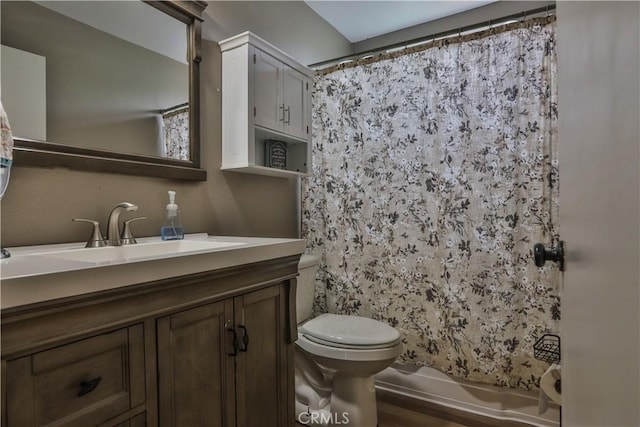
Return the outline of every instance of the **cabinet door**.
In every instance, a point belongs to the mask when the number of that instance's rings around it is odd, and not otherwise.
[[[243,295],[235,298],[235,315],[240,344],[240,350],[237,360],[236,385],[237,409],[238,427],[281,427],[290,425],[292,420],[287,420],[287,399],[288,387],[286,327],[286,310],[284,286],[279,285]],[[243,342],[244,336],[248,337],[248,344],[245,349]]]
[[[285,67],[283,74],[284,99],[285,111],[284,124],[285,122],[284,132],[298,138],[307,139],[308,133],[308,124],[307,119],[309,111],[308,90],[309,79],[303,74],[290,67]]]
[[[143,328],[141,324],[83,340],[7,362],[6,374],[7,416],[7,426],[22,427],[52,425],[77,426],[98,425],[118,416],[137,406],[144,404],[145,400]]]
[[[284,127],[284,108],[282,97],[282,80],[283,64],[278,60],[258,49],[254,49],[254,108],[255,124],[270,129],[278,131],[283,131]]]
[[[225,324],[232,321],[233,301],[227,300],[194,308],[159,319],[157,325],[159,408],[159,425],[181,427],[185,426],[230,427],[235,425],[234,394],[234,358],[228,354],[232,348],[230,338]]]

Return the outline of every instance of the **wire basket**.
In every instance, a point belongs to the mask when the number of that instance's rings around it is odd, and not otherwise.
[[[534,346],[534,356],[536,359],[550,363],[560,363],[561,359],[560,346],[560,338],[558,335],[550,334],[545,334],[537,340]]]

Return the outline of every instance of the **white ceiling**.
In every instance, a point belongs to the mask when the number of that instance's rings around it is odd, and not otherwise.
[[[305,0],[308,5],[319,15],[353,43],[416,25],[431,21],[479,7],[497,0],[478,0],[470,1],[448,0],[424,0],[420,1],[386,0],[373,1]]]

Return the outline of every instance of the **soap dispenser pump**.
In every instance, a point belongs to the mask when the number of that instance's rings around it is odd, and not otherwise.
[[[163,225],[161,229],[161,234],[162,240],[180,240],[184,238],[184,229],[181,221],[179,208],[175,201],[176,191],[168,191],[169,199],[169,204],[166,205],[166,217]]]

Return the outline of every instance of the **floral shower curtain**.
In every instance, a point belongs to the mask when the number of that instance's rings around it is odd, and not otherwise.
[[[189,129],[189,105],[169,112],[162,115],[163,121],[163,136],[164,141],[163,152],[164,156],[171,159],[184,160],[190,160]]]
[[[548,365],[533,358],[533,342],[544,333],[558,331],[560,318],[559,273],[555,265],[536,268],[531,253],[534,242],[555,243],[558,212],[557,110],[555,25],[553,17],[507,26],[501,31],[469,36],[418,51],[337,70],[316,77],[314,86],[313,137],[313,176],[303,181],[303,232],[310,252],[322,255],[314,305],[315,313],[359,314],[387,322],[401,331],[405,351],[397,362],[432,366],[461,379],[533,390]]]

